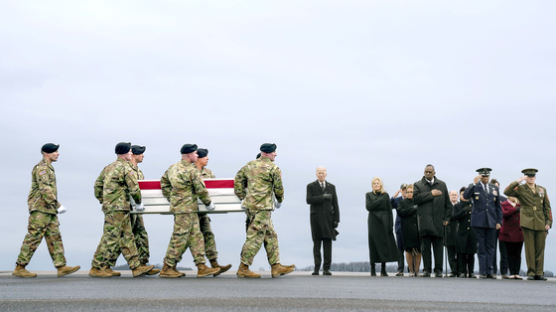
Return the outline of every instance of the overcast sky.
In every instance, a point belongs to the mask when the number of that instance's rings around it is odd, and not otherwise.
[[[426,163],[435,164],[438,178],[445,181],[451,190],[471,183],[477,168],[489,166],[503,187],[521,176],[521,168],[539,168],[537,182],[547,188],[549,195],[556,193],[554,154],[556,82],[555,1],[309,1],[3,1],[0,5],[0,113],[3,150],[0,163],[2,203],[0,225],[0,269],[12,270],[27,228],[28,209],[26,202],[30,186],[32,167],[41,159],[40,146],[47,142],[61,143],[59,160],[55,165],[59,200],[69,211],[59,218],[68,264],[88,268],[102,232],[103,216],[93,193],[93,183],[103,167],[115,159],[114,145],[121,140],[148,146],[141,167],[147,179],[159,179],[168,166],[177,161],[182,143],[195,143],[210,150],[209,166],[219,178],[232,178],[240,167],[255,156],[261,143],[274,141],[278,146],[276,164],[282,169],[285,188],[285,203],[272,217],[279,236],[282,263],[303,267],[313,264],[308,205],[305,201],[306,185],[315,179],[314,170],[319,164],[328,168],[328,180],[337,186],[341,213],[340,234],[333,246],[333,262],[368,261],[367,224],[364,196],[370,190],[372,177],[381,176],[390,195],[402,184],[420,180]],[[239,213],[212,216],[220,262],[238,266],[240,249],[244,241],[244,216]],[[172,216],[152,215],[144,217],[150,239],[152,263],[161,263],[172,231]],[[30,270],[53,269],[44,240],[29,265]],[[547,238],[545,269],[556,270],[555,233]],[[263,249],[256,258],[254,267],[269,269]],[[180,265],[194,266],[189,250]]]

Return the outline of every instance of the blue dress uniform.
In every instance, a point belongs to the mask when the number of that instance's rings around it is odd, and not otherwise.
[[[494,265],[496,249],[496,225],[502,223],[502,214],[499,196],[499,189],[493,184],[485,184],[480,181],[478,183],[470,185],[464,192],[464,198],[473,202],[473,208],[471,218],[471,227],[473,228],[478,244],[478,251],[479,265],[481,277],[485,277],[494,278]],[[482,176],[489,176],[491,171],[488,167],[477,170]]]

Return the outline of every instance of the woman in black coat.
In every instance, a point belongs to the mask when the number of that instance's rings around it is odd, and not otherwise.
[[[393,231],[393,221],[392,208],[389,196],[384,190],[382,181],[379,177],[372,180],[372,192],[366,193],[366,208],[369,212],[368,219],[368,235],[370,259],[371,271],[371,276],[376,276],[375,263],[381,262],[381,276],[387,276],[385,262],[397,262],[398,256],[398,250],[395,241]]]
[[[457,220],[456,243],[456,249],[457,253],[459,277],[465,277],[474,278],[474,262],[475,254],[477,251],[477,240],[474,232],[471,226],[471,215],[473,207],[473,204],[469,201],[464,200],[462,195],[465,190],[465,186],[460,189],[460,202],[454,205],[454,211],[453,220]]]
[[[417,216],[417,206],[413,200],[413,184],[406,187],[406,197],[398,204],[397,213],[401,218],[402,230],[402,234],[406,259],[411,276],[416,276],[418,275],[421,259],[420,243]]]

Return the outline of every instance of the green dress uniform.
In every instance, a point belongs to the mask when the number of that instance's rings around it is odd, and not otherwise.
[[[280,170],[269,158],[262,158],[251,161],[243,168],[236,175],[234,183],[234,192],[241,199],[246,210],[248,221],[246,240],[242,248],[241,255],[241,263],[248,266],[252,264],[254,258],[264,243],[269,264],[274,265],[280,263],[279,255],[278,238],[273,226],[271,219],[271,214],[274,208],[273,195],[279,203],[282,203],[284,194]],[[243,187],[247,184],[247,190]]]
[[[217,259],[218,255],[216,248],[215,237],[214,233],[212,231],[210,222],[211,220],[207,213],[199,213],[200,230],[203,235],[204,239],[205,247],[205,252],[206,256],[209,260],[213,260]],[[211,170],[205,167],[200,170],[201,179],[206,179],[215,178],[215,176]]]
[[[191,248],[190,249],[196,265],[205,264],[205,250],[204,239],[200,229],[197,200],[200,199],[207,207],[211,202],[208,192],[203,182],[199,171],[194,164],[186,160],[183,160],[171,166],[164,174],[161,179],[161,189],[164,196],[170,201],[170,209],[174,216],[174,229],[168,247],[164,261],[164,264],[170,267],[175,267],[180,262],[187,247]]]
[[[132,270],[139,267],[140,263],[131,224],[130,215],[130,196],[137,203],[141,203],[141,195],[137,179],[137,175],[130,162],[119,157],[116,161],[105,167],[97,179],[95,183],[94,191],[97,198],[102,205],[102,210],[105,214],[105,218],[102,236],[92,261],[92,268],[97,269],[109,268],[112,260],[118,256],[121,251]]]
[[[526,260],[528,268],[527,275],[534,277],[540,277],[544,276],[544,255],[545,243],[547,232],[545,226],[552,226],[552,217],[549,199],[545,188],[536,184],[532,189],[526,184],[520,184],[517,182],[513,182],[504,189],[504,195],[517,197],[521,205],[520,216],[520,225],[523,231]]]
[[[25,237],[16,264],[26,266],[30,261],[33,255],[43,238],[45,238],[49,252],[56,268],[65,266],[66,262],[62,240],[59,228],[59,222],[57,216],[57,210],[61,205],[57,199],[57,192],[55,171],[51,163],[43,159],[32,169],[32,180],[31,189],[28,198],[28,205],[30,214],[28,224],[28,232]]]

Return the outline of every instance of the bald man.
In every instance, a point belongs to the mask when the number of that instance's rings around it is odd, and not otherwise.
[[[323,275],[331,275],[330,269],[331,263],[332,240],[335,240],[337,233],[336,229],[339,223],[339,210],[336,190],[334,185],[326,181],[327,171],[325,167],[317,167],[316,172],[317,180],[307,185],[307,202],[310,206],[310,217],[312,237],[314,245],[313,251],[315,266],[314,271],[312,275],[319,275],[321,263],[321,245],[323,245],[324,253]]]

